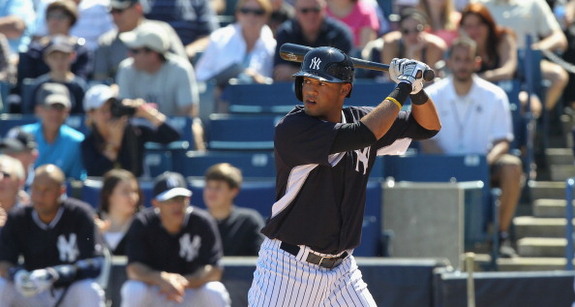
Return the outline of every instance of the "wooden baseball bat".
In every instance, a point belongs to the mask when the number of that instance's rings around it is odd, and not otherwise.
[[[314,48],[308,46],[290,43],[284,43],[280,48],[280,57],[285,60],[295,62],[303,62],[305,54]],[[351,60],[355,68],[359,68],[371,70],[388,72],[389,68],[389,65],[371,61],[351,57]],[[426,81],[432,81],[435,77],[434,71],[430,69],[431,70],[426,70],[423,74],[423,79]]]

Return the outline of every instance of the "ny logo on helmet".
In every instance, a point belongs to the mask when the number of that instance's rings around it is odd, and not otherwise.
[[[321,69],[320,68],[321,59],[317,57],[314,57],[311,61],[309,68],[312,69],[317,70]]]

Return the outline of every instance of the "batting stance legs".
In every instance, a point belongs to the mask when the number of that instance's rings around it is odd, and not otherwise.
[[[342,260],[340,264],[330,269],[316,264],[309,263],[307,259],[315,258],[315,254],[309,257],[310,251],[308,247],[300,248],[296,256],[282,248],[282,242],[278,240],[273,240],[266,238],[261,246],[253,282],[248,294],[249,306],[256,307],[283,306],[287,307],[300,306],[326,307],[337,306],[347,307],[352,306],[377,306],[364,281],[353,256],[349,255]]]

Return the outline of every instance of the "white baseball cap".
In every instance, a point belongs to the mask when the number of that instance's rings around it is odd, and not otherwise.
[[[169,43],[166,39],[167,33],[163,32],[161,27],[156,26],[144,23],[140,25],[135,29],[131,31],[120,34],[120,38],[129,48],[133,49],[146,47],[159,53],[163,54],[167,52],[169,48]]]
[[[84,110],[87,112],[93,109],[99,108],[107,101],[112,98],[116,98],[116,93],[110,86],[102,84],[98,84],[91,87],[85,94],[83,104]]]

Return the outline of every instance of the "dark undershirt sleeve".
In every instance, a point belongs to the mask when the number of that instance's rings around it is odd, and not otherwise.
[[[336,136],[333,142],[330,150],[330,154],[349,151],[367,147],[371,145],[376,142],[375,136],[363,122],[359,121],[359,122],[351,124],[344,124],[338,127]]]

